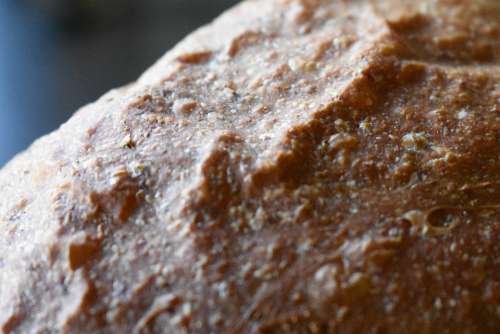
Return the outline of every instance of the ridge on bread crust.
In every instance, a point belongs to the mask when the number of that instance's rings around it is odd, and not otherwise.
[[[79,111],[55,132],[40,139],[0,171],[0,329],[7,333],[46,332],[110,332],[346,333],[369,332],[430,333],[438,332],[491,333],[500,327],[500,55],[500,7],[495,0],[467,1],[400,1],[252,0],[243,2],[212,23],[189,36],[131,85],[112,91]]]

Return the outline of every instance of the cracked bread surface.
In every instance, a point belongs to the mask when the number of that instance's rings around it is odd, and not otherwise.
[[[40,139],[0,171],[0,329],[6,333],[361,333],[496,333],[500,325],[500,4],[495,0],[380,0],[246,0],[186,38],[131,85],[112,91],[79,111],[57,131]]]

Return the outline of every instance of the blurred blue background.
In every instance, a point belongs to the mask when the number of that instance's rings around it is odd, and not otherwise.
[[[0,168],[17,153],[27,148],[33,140],[55,129],[80,107],[94,100],[111,88],[123,85],[137,78],[141,73],[185,35],[199,26],[209,22],[221,12],[239,1],[235,0],[0,0]]]

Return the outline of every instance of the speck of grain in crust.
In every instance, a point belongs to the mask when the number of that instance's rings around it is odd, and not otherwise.
[[[189,64],[197,64],[206,62],[210,59],[212,55],[212,51],[199,51],[195,52],[190,52],[184,53],[180,55],[176,58],[178,62]]]
[[[287,14],[289,14],[292,21],[296,24],[303,25],[313,17],[318,5],[318,1],[312,0],[282,0],[281,2],[287,5],[288,9]],[[302,32],[306,32],[310,30],[308,28],[304,30],[299,30]]]
[[[239,51],[243,48],[251,45],[256,43],[263,37],[261,33],[253,31],[246,31],[232,39],[227,49],[227,52],[230,57],[235,57]]]
[[[122,140],[120,144],[121,147],[131,149],[135,147],[136,145],[132,138],[130,134],[127,134]]]
[[[330,149],[332,150],[347,149],[351,149],[355,148],[358,144],[358,139],[354,136],[347,134],[335,134],[328,139],[328,144]]]
[[[467,111],[462,109],[458,112],[457,117],[460,121],[461,120],[467,117],[470,114]]]
[[[184,99],[179,99],[174,102],[173,106],[173,110],[174,114],[179,115],[188,115],[192,113],[198,106],[198,102],[192,99],[186,98]]]
[[[69,268],[74,271],[83,266],[96,257],[100,249],[100,246],[98,240],[93,239],[89,236],[82,233],[83,234],[78,235],[71,240],[68,247],[68,254]]]
[[[426,138],[425,133],[419,132],[417,133],[412,132],[405,134],[401,139],[401,143],[404,148],[411,149],[415,150],[424,148],[427,143],[427,139]]]

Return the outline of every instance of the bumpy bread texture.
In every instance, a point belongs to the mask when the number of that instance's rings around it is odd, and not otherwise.
[[[256,0],[243,2],[210,25],[189,36],[131,86],[110,92],[97,102],[78,111],[71,120],[9,163],[0,174],[0,328],[7,333],[294,333],[495,333],[500,327],[500,67],[500,6],[498,0],[398,1]]]

